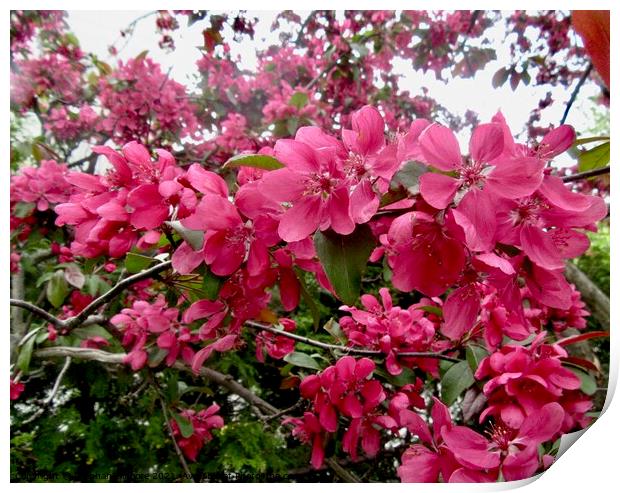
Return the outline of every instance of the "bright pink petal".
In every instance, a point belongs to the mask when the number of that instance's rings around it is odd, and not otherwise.
[[[348,393],[345,397],[343,401],[342,408],[343,412],[352,418],[359,418],[363,416],[363,408],[360,402],[353,393]]]
[[[363,179],[354,189],[350,196],[349,209],[349,216],[355,223],[360,224],[368,222],[378,210],[379,204],[379,198],[373,189],[369,179]]]
[[[282,215],[278,229],[278,233],[283,240],[288,242],[299,241],[304,239],[316,231],[319,227],[321,210],[321,197],[314,195],[310,195],[302,198]]]
[[[560,404],[554,402],[545,405],[540,410],[530,414],[526,417],[519,430],[519,439],[528,445],[532,444],[537,446],[542,443],[550,440],[560,431],[564,417],[564,410]]]
[[[564,261],[559,253],[552,236],[550,232],[546,232],[536,226],[526,225],[522,227],[520,236],[521,244],[523,250],[533,262],[542,267],[550,270],[562,268],[564,265]]]
[[[470,154],[475,163],[487,163],[495,159],[501,154],[504,148],[504,137],[502,129],[500,125],[492,123],[477,126],[472,134],[469,146]]]
[[[502,465],[502,473],[506,481],[515,481],[528,478],[534,475],[539,466],[538,447],[533,445],[514,454],[509,454],[504,461]]]
[[[141,144],[135,141],[133,141],[124,145],[122,149],[123,154],[128,161],[133,164],[151,164],[151,157],[147,149]]]
[[[296,172],[307,173],[313,172],[318,173],[320,169],[319,157],[312,147],[304,143],[289,139],[281,139],[276,142],[274,149],[277,159],[286,165],[287,168]]]
[[[402,457],[402,465],[397,469],[397,473],[401,481],[405,483],[435,483],[438,479],[440,469],[439,460],[439,456],[422,445],[413,445],[406,450]]]
[[[349,197],[347,189],[348,188],[342,187],[333,191],[328,200],[326,206],[331,228],[336,232],[342,235],[347,235],[352,233],[355,228],[355,224],[350,215],[349,208]]]
[[[549,202],[562,209],[569,211],[584,211],[589,208],[591,204],[591,200],[589,196],[583,194],[571,192],[564,183],[560,177],[547,175],[544,179],[540,187],[540,191]]]
[[[335,408],[330,404],[325,404],[321,409],[319,415],[319,420],[324,429],[329,432],[335,432],[338,426],[337,415]]]
[[[286,202],[293,201],[301,197],[304,193],[306,189],[306,185],[304,181],[305,174],[294,171],[287,168],[283,168],[265,174],[258,182],[259,191],[267,198],[276,200],[280,202]]]
[[[462,159],[458,142],[453,132],[446,127],[436,124],[432,124],[425,129],[422,133],[419,140],[423,155],[427,163],[443,171],[450,171],[454,169],[462,163]]]
[[[195,251],[188,243],[184,242],[174,251],[172,258],[172,265],[175,270],[176,271],[181,274],[189,274],[201,264],[204,258],[202,251]]]
[[[224,306],[221,301],[211,301],[205,299],[193,303],[183,315],[183,322],[187,324],[199,319],[207,318],[216,313],[223,310]]]
[[[420,178],[420,192],[425,201],[434,208],[439,209],[445,209],[452,201],[456,193],[460,186],[460,182],[455,178],[445,175],[437,173],[425,173]]]
[[[557,128],[552,130],[545,135],[537,149],[537,154],[542,158],[548,160],[562,153],[570,148],[574,143],[576,136],[574,128],[569,125],[562,125]]]
[[[489,452],[489,443],[483,436],[464,426],[456,426],[449,430],[444,429],[442,433],[444,440],[450,451],[454,452],[457,461],[466,466],[482,469],[491,469],[497,467],[500,463],[500,459],[499,452]]]
[[[514,199],[531,195],[536,191],[542,182],[543,178],[543,174],[544,162],[536,158],[526,157],[522,157],[514,159],[503,161],[496,166],[491,172],[486,180],[485,188],[498,196],[510,199]]]
[[[377,153],[385,143],[384,131],[385,125],[382,117],[376,108],[369,106],[365,106],[352,114],[352,126],[357,138],[353,141],[343,139],[350,149],[359,154],[364,155],[369,155]]]
[[[205,194],[215,194],[224,197],[228,197],[228,188],[223,178],[215,173],[204,169],[201,165],[194,163],[189,168],[186,175],[186,178],[194,189]]]
[[[455,221],[462,227],[465,234],[466,243],[470,250],[475,251],[489,251],[495,246],[495,235],[497,226],[496,219],[496,213],[491,194],[484,190],[473,188],[465,195],[457,207],[453,212]]]
[[[442,334],[451,339],[456,340],[463,336],[466,332],[472,328],[477,319],[480,308],[480,299],[476,289],[470,286],[464,286],[452,292],[445,301],[443,308],[443,312],[445,321],[441,328]]]

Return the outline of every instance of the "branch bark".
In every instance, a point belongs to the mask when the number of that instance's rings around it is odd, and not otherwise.
[[[171,267],[171,261],[166,261],[152,267],[136,274],[128,277],[120,281],[108,291],[94,300],[88,305],[77,315],[63,320],[59,319],[45,310],[21,299],[11,299],[9,304],[28,310],[54,325],[56,327],[62,329],[70,330],[81,325],[86,325],[106,320],[100,316],[89,317],[99,308],[110,301],[128,287],[135,283],[148,278]]]
[[[568,102],[567,103],[564,113],[560,122],[560,126],[564,124],[568,116],[570,110],[575,101],[580,90],[590,74],[590,73],[593,68],[592,62],[590,62],[587,67],[574,89]]]
[[[610,166],[600,168],[570,175],[562,177],[562,181],[566,183],[568,182],[572,182],[601,175],[610,173]]]
[[[312,339],[289,332],[284,331],[271,326],[265,325],[250,321],[244,324],[252,328],[266,331],[310,345],[324,349],[340,351],[344,353],[365,356],[384,357],[386,353],[376,350],[370,350],[353,348],[351,347],[326,343]],[[441,353],[425,352],[402,352],[394,354],[398,357],[415,357],[439,359],[457,363],[461,361],[457,358],[454,358]]]
[[[270,416],[282,413],[279,409],[267,402],[239,383],[230,375],[223,374],[215,370],[203,367],[200,371],[199,375],[227,389]],[[85,348],[56,346],[37,350],[33,353],[34,357],[41,358],[68,357],[111,364],[122,364],[125,353],[109,353],[101,350]],[[333,458],[327,458],[325,461],[340,478],[347,482],[361,482],[355,474],[345,469]],[[187,365],[178,361],[172,366],[181,371],[194,373]]]
[[[609,297],[602,292],[578,267],[571,262],[567,262],[565,273],[567,280],[575,285],[578,291],[580,291],[582,298],[590,310],[592,316],[600,323],[604,330],[609,330],[610,326],[610,302]]]

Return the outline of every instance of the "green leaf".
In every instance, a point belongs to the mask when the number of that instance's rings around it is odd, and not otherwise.
[[[203,277],[201,289],[203,296],[207,299],[213,301],[217,298],[222,284],[223,284],[223,279],[215,275],[207,268]]]
[[[78,289],[82,289],[85,283],[85,277],[81,270],[79,266],[73,263],[70,263],[65,267],[64,272],[64,276],[66,281],[70,284]]]
[[[390,189],[397,189],[400,187],[404,187],[407,191],[413,195],[419,193],[419,180],[422,175],[428,171],[428,167],[422,163],[415,161],[407,161],[395,175],[390,185]]]
[[[283,358],[286,362],[299,367],[317,370],[320,370],[321,368],[317,362],[310,356],[304,353],[298,352],[293,352],[288,354]]]
[[[429,305],[424,305],[426,306],[417,307],[416,309],[424,311],[438,316],[441,317],[443,316],[443,311],[441,307]]]
[[[346,336],[342,330],[339,324],[332,317],[323,327],[331,336],[341,344],[345,345],[348,341]]]
[[[284,167],[284,165],[274,157],[268,155],[256,154],[242,154],[231,158],[224,164],[224,168],[228,168],[244,166],[266,170],[276,170]]]
[[[597,385],[596,381],[594,377],[588,373],[583,371],[576,368],[570,367],[568,369],[581,379],[581,383],[580,390],[586,394],[591,396],[595,393],[597,389]]]
[[[47,272],[41,275],[37,280],[35,284],[36,287],[39,287],[50,279],[54,274],[53,270],[52,272]]]
[[[28,371],[36,338],[33,333],[33,336],[28,338],[25,342],[20,348],[19,353],[16,364],[17,368],[23,372],[23,373],[27,373]]]
[[[204,232],[197,230],[192,230],[183,226],[180,221],[166,221],[165,223],[175,230],[183,240],[184,240],[196,251],[202,249],[204,238]]]
[[[606,142],[581,153],[578,160],[579,163],[578,168],[580,172],[601,168],[609,164],[610,160],[610,142]]]
[[[293,106],[298,109],[300,109],[304,107],[308,102],[309,101],[309,97],[307,93],[301,92],[297,92],[293,94],[289,100],[289,105]]]
[[[194,433],[194,429],[192,423],[188,419],[173,411],[170,412],[178,425],[182,435],[185,439],[191,437]]]
[[[140,61],[144,60],[145,59],[147,55],[149,50],[145,50],[143,51],[135,57],[135,60]]]
[[[498,88],[502,86],[507,80],[510,74],[509,70],[504,67],[498,70],[494,75],[492,79],[492,85],[494,88]]]
[[[292,117],[286,120],[286,128],[289,135],[293,136],[296,132],[299,127],[299,119],[296,117]]]
[[[479,366],[482,360],[488,356],[488,351],[483,347],[475,344],[471,344],[466,347],[466,358],[472,372],[475,372]]]
[[[74,46],[79,47],[79,41],[78,39],[73,33],[69,32],[67,33],[65,33],[65,41]]]
[[[591,137],[576,139],[573,145],[581,145],[594,142],[605,141],[609,141],[611,137],[607,136],[598,136],[594,137]]]
[[[441,394],[443,402],[447,405],[450,406],[462,392],[471,386],[475,382],[473,374],[467,361],[462,361],[455,364],[448,369],[441,380]]]
[[[345,303],[351,305],[355,304],[359,297],[362,276],[365,270],[370,255],[376,243],[373,235],[367,224],[357,225],[355,230],[349,235],[344,236],[329,230],[324,232],[318,231],[313,238],[317,254],[329,280],[337,295]]]
[[[89,326],[77,328],[72,331],[72,334],[76,335],[79,339],[85,339],[96,336],[102,337],[108,340],[112,339],[112,335],[103,327],[99,325],[89,325]]]
[[[17,202],[13,208],[12,216],[19,218],[24,218],[30,216],[33,212],[35,208],[35,204],[27,202]]]
[[[401,387],[405,385],[415,383],[416,377],[414,371],[409,368],[403,367],[402,372],[398,375],[392,375],[382,369],[377,368],[373,371],[378,375],[381,376],[391,384],[397,387]]]
[[[63,303],[66,297],[69,292],[69,288],[66,281],[63,270],[57,270],[52,276],[47,283],[46,294],[48,300],[55,308],[59,308]]]
[[[315,331],[318,329],[321,317],[319,308],[313,296],[311,296],[306,283],[304,273],[300,269],[295,267],[294,271],[299,283],[301,296],[308,308],[312,317],[313,321],[313,327]]]
[[[148,267],[155,260],[151,257],[150,257],[131,252],[128,252],[125,259],[125,267],[128,272],[133,274],[140,272]]]

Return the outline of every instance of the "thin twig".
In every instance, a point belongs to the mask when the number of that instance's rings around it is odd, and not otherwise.
[[[570,99],[567,103],[564,113],[560,122],[560,126],[564,124],[568,116],[570,110],[575,101],[578,94],[581,88],[585,82],[591,71],[593,67],[592,61],[590,62],[587,67],[577,84],[571,95]]]
[[[242,398],[249,404],[258,408],[263,412],[270,415],[275,415],[281,411],[234,380],[233,376],[223,374],[212,369],[203,367],[198,374],[203,377],[227,389]],[[33,357],[46,358],[65,356],[70,356],[74,358],[97,361],[104,363],[121,364],[126,354],[122,353],[109,353],[105,351],[89,348],[63,347],[59,346],[39,349],[33,353]],[[344,470],[334,457],[325,459],[326,464],[343,480],[349,482],[360,482],[359,478],[351,472]],[[181,371],[192,372],[191,368],[178,360],[173,367]]]
[[[346,346],[330,344],[319,341],[293,333],[278,329],[274,327],[250,321],[246,321],[244,325],[257,329],[263,330],[310,345],[324,349],[341,351],[348,354],[355,354],[365,356],[383,357],[386,353],[376,350],[359,349]],[[417,357],[438,359],[453,362],[460,362],[461,360],[446,355],[441,353],[427,352],[411,352],[407,351],[394,354],[398,357]]]
[[[301,399],[293,405],[285,409],[278,412],[278,413],[267,416],[263,418],[263,421],[266,422],[279,418],[299,408],[304,404],[304,401],[305,400]]]
[[[88,305],[77,315],[63,320],[59,319],[43,309],[23,300],[13,299],[9,300],[11,305],[23,308],[32,312],[51,323],[57,328],[69,330],[84,324],[88,321],[90,315],[103,305],[111,300],[124,290],[133,284],[140,281],[151,277],[171,267],[171,261],[167,261],[158,264],[150,268],[121,280],[117,284],[104,294],[94,300]]]
[[[572,182],[605,174],[610,173],[610,166],[606,166],[601,168],[574,174],[562,177],[562,181],[566,183],[568,182]]]
[[[176,452],[182,467],[187,477],[192,483],[196,483],[181,450],[178,444],[174,435],[174,431],[172,427],[166,404],[161,391],[153,378],[151,376],[151,381],[157,391],[162,411],[170,437],[172,441]]]
[[[44,404],[49,405],[52,401],[58,391],[63,378],[69,367],[72,361],[70,356],[67,356],[65,360],[65,364],[58,375],[51,392],[49,396],[45,399]]]
[[[307,84],[304,89],[308,90],[312,88],[320,79],[334,68],[340,61],[343,58],[344,54],[341,54],[340,56],[328,64],[323,71],[322,71]]]
[[[49,396],[45,400],[39,401],[40,405],[36,412],[23,422],[21,426],[26,425],[38,419],[42,415],[44,414],[51,404],[60,387],[63,378],[71,363],[71,356],[67,356],[64,364],[56,379]]]

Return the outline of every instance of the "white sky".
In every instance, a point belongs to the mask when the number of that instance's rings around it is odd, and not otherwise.
[[[496,39],[497,60],[491,62],[472,79],[457,78],[445,83],[436,80],[433,72],[414,71],[406,61],[395,61],[393,68],[404,76],[399,86],[414,95],[421,92],[421,87],[427,87],[431,96],[453,113],[462,115],[469,109],[476,111],[482,122],[488,121],[498,109],[502,110],[514,134],[522,131],[531,111],[550,88],[546,86],[539,87],[520,84],[514,93],[507,83],[497,89],[492,88],[491,80],[495,72],[509,61],[508,43],[503,40],[504,25],[501,19],[490,32]],[[155,15],[139,21],[131,38],[119,54],[119,58],[126,59],[136,56],[147,48],[148,55],[161,64],[164,73],[171,67],[171,76],[179,82],[190,85],[197,72],[195,63],[201,55],[197,47],[202,44],[202,31],[204,23],[199,22],[188,28],[183,16],[179,16],[180,28],[172,33],[177,49],[169,54],[157,47],[161,35],[155,31]],[[94,53],[105,61],[115,63],[115,58],[108,53],[108,47],[118,39],[120,31],[148,11],[69,11],[68,21],[71,29],[79,39],[83,50]],[[251,69],[256,66],[255,50],[266,47],[276,41],[275,35],[268,30],[277,13],[273,11],[247,11],[247,17],[259,17],[254,41],[230,44],[233,54],[241,54],[243,67]],[[566,122],[575,126],[578,133],[585,131],[591,126],[580,109],[589,106],[588,97],[599,93],[595,84],[585,84]],[[559,123],[571,91],[558,87],[551,89],[556,102],[543,112],[543,123]],[[459,135],[462,145],[466,146],[468,135]],[[296,11],[303,18],[310,11]],[[122,39],[116,46],[120,49],[124,43]]]

